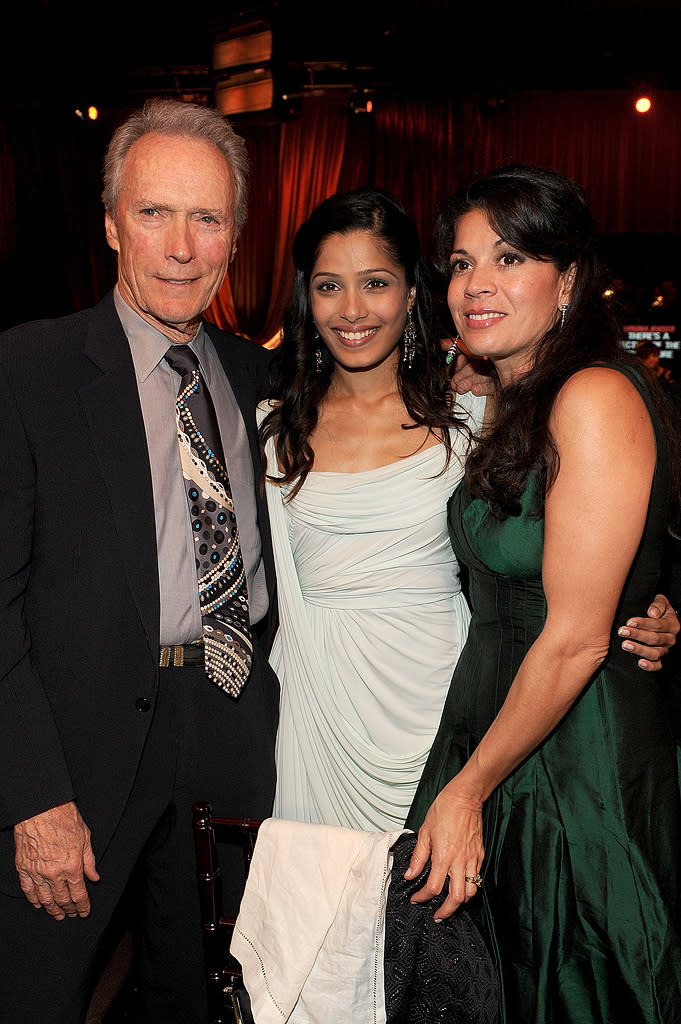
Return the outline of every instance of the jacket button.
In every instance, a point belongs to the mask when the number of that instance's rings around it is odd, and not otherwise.
[[[136,699],[135,705],[137,712],[147,712],[151,709],[151,704],[150,700],[144,697],[140,697]]]

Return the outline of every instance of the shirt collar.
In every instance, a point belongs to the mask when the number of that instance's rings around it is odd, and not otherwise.
[[[114,287],[114,303],[130,346],[135,371],[138,381],[144,382],[161,362],[170,344],[169,339],[160,331],[142,318],[121,296],[117,286]],[[206,354],[206,334],[202,322],[189,345],[198,357],[202,371],[210,388],[210,374],[209,361]]]

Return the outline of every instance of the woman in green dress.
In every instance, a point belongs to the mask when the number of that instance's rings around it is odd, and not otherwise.
[[[554,171],[516,165],[494,171],[457,196],[441,221],[441,239],[449,270],[448,304],[465,349],[492,361],[499,381],[499,400],[448,507],[451,536],[457,558],[467,566],[473,617],[467,642],[455,671],[438,732],[407,822],[420,835],[408,874],[417,874],[431,860],[430,875],[415,899],[422,903],[449,883],[440,918],[480,893],[482,917],[499,955],[507,1024],[677,1024],[681,1019],[681,797],[677,751],[663,692],[655,675],[639,671],[622,651],[613,623],[624,621],[657,590],[664,536],[678,497],[679,443],[665,398],[637,362],[623,352],[603,298],[603,281],[595,252],[592,220],[579,187]]]

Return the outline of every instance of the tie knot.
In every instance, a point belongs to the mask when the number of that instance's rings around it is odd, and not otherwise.
[[[172,344],[165,354],[165,358],[170,367],[178,373],[184,378],[191,375],[194,371],[199,369],[199,363],[198,358],[194,352],[190,349],[188,344]]]

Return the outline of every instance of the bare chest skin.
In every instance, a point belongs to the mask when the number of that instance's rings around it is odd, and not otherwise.
[[[441,442],[438,436],[429,433],[425,427],[415,427],[409,430],[403,429],[403,425],[411,421],[398,395],[394,393],[378,397],[341,395],[329,393],[320,410],[318,425],[309,440],[315,454],[314,472],[362,472],[391,464]]]

